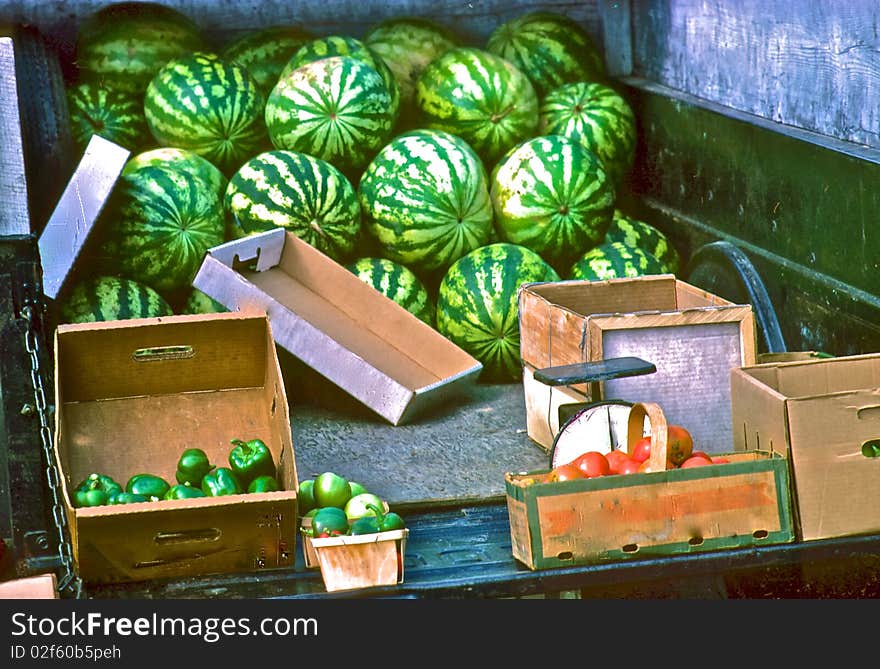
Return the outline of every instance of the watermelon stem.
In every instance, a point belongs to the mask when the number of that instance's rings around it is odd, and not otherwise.
[[[310,228],[312,229],[325,240],[329,238],[326,232],[323,230],[318,221],[313,219],[309,224]]]

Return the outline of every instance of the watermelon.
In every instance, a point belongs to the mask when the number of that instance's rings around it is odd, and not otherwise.
[[[199,27],[180,11],[157,3],[145,2],[119,2],[106,5],[87,18],[78,32],[75,47],[75,60],[80,81],[95,80],[103,81],[114,88],[142,94],[153,77],[167,61],[205,47]]]
[[[489,168],[503,155],[519,142],[534,135],[538,126],[538,99],[531,83],[519,69],[505,59],[481,49],[469,47],[458,47],[445,52],[425,67],[416,85],[416,104],[424,127],[445,131],[460,136],[471,145]]]
[[[518,293],[522,283],[559,281],[558,273],[536,253],[523,246],[503,242],[484,246],[470,252],[451,265],[440,283],[437,300],[437,330],[482,363],[481,381],[508,382],[521,379],[520,338],[518,315]]]
[[[529,78],[541,99],[552,90],[566,83],[604,80],[606,72],[602,57],[588,33],[576,21],[562,14],[544,11],[532,11],[499,25],[490,35],[486,44],[486,50],[511,62]]]
[[[264,100],[254,80],[244,68],[209,52],[195,52],[167,62],[150,82],[145,95],[144,108],[148,125],[155,138],[162,145],[189,149],[210,161],[225,173],[229,173],[254,154],[267,138],[262,116]]]
[[[151,288],[131,279],[100,275],[80,280],[67,290],[58,304],[58,320],[62,323],[77,323],[155,317],[172,315],[172,309],[169,304],[161,295]]]
[[[71,134],[76,147],[80,152],[84,151],[93,135],[98,135],[131,151],[139,150],[153,143],[153,138],[147,126],[140,96],[125,90],[116,89],[97,81],[84,81],[70,86],[66,91]]]
[[[612,185],[600,160],[580,144],[559,135],[535,137],[522,143],[503,158],[496,167],[491,177],[491,193],[496,226],[503,241],[524,245],[538,253],[561,273],[579,255],[602,241],[612,219],[615,195]]]
[[[436,58],[457,45],[457,40],[449,31],[430,20],[418,17],[397,17],[384,20],[370,29],[364,37],[364,43],[385,62],[392,73],[400,91],[401,107],[401,115],[411,119],[415,112],[416,84],[424,68]]]
[[[121,177],[98,223],[102,261],[115,272],[149,286],[172,302],[176,293],[188,290],[207,250],[224,242],[224,223],[223,204],[217,194],[207,183],[186,171],[165,166],[145,166]]]
[[[230,311],[225,306],[200,290],[193,287],[184,300],[181,308],[180,313],[185,314],[197,314],[218,313]]]
[[[540,109],[539,132],[543,134],[559,134],[581,143],[601,159],[616,189],[620,188],[634,161],[636,142],[636,121],[634,113],[627,102],[617,91],[601,83],[577,82],[563,85],[544,96]]]
[[[205,180],[210,186],[222,198],[225,193],[228,181],[225,175],[211,162],[194,152],[186,149],[171,147],[160,147],[142,152],[129,158],[122,170],[122,175],[127,175],[145,166],[166,166],[186,171],[198,178]]]
[[[644,275],[668,273],[668,268],[652,254],[638,247],[629,246],[620,242],[607,242],[591,249],[574,262],[568,273],[568,278],[572,279],[596,281],[618,278],[635,277]]]
[[[371,160],[373,156],[389,139],[396,121],[396,114],[391,111],[391,97],[385,84],[376,69],[357,59],[347,56],[334,56],[307,63],[283,75],[270,94],[266,104],[265,119],[271,141],[275,148],[305,153],[333,164],[352,178]]]
[[[618,209],[615,209],[611,224],[605,236],[605,242],[620,242],[632,247],[640,248],[654,256],[665,265],[669,272],[677,274],[681,266],[680,256],[677,250],[665,234],[653,225],[626,215]]]
[[[488,179],[482,163],[467,143],[459,137],[442,131],[430,130],[414,130],[398,136],[382,148],[365,170],[358,185],[358,193],[364,215],[365,228],[378,243],[382,255],[421,272],[445,271],[451,263],[466,253],[487,243],[492,232],[493,215],[488,189]]]
[[[435,306],[424,283],[407,267],[385,258],[371,257],[362,257],[346,265],[347,269],[353,273],[361,280],[401,306],[427,324],[433,327],[435,320]]]
[[[225,196],[225,207],[231,212],[236,238],[280,227],[286,229],[332,258],[340,261],[352,255],[361,229],[361,209],[355,189],[344,175],[330,163],[303,153],[281,150],[264,152],[249,160],[231,177]]]
[[[275,25],[262,29],[248,32],[225,46],[219,55],[228,62],[235,62],[248,70],[265,99],[277,82],[285,66],[296,51],[304,44],[314,39],[314,34],[297,26],[289,25]]]
[[[376,70],[386,87],[390,97],[389,112],[397,119],[400,103],[400,88],[392,72],[385,61],[362,41],[349,36],[331,35],[312,40],[306,43],[295,52],[283,69],[279,78],[283,78],[296,69],[306,64],[325,58],[337,56],[347,56],[360,61]]]

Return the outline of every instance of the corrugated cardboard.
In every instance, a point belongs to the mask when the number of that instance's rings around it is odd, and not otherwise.
[[[19,578],[11,580],[0,582],[0,599],[59,599],[59,594],[57,588],[57,576],[53,573]]]
[[[192,284],[231,310],[253,305],[269,314],[277,344],[392,424],[402,424],[475,382],[482,368],[481,363],[406,310],[359,279],[348,270],[291,233],[278,229],[227,243],[210,249]]]
[[[56,454],[71,531],[74,555],[84,580],[95,582],[129,581],[288,566],[294,563],[297,528],[296,488],[297,480],[287,402],[268,318],[262,313],[239,312],[60,325],[55,332]],[[216,466],[227,466],[231,439],[262,439],[272,450],[283,490],[276,492],[74,509],[71,503],[73,488],[93,471],[110,475],[122,485],[135,473],[155,473],[173,485],[177,459],[186,447],[202,447]]]
[[[731,368],[755,364],[757,343],[754,315],[751,305],[737,305],[666,274],[602,281],[569,281],[523,284],[519,296],[519,319],[528,437],[549,450],[560,427],[558,415],[559,405],[606,399],[659,403],[663,408],[670,423],[684,425],[694,437],[695,449],[714,454],[727,450],[732,442],[729,375]],[[548,387],[533,378],[536,369],[628,356],[640,358],[657,366],[656,373],[610,380],[600,383],[600,397],[590,398],[588,385]]]
[[[805,361],[763,364],[732,370],[731,385],[735,443],[736,450],[759,448],[789,456],[800,537],[807,540],[880,532],[880,458],[864,456],[860,447],[867,441],[880,438],[880,353]]]

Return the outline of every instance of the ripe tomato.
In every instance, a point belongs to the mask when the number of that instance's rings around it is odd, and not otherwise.
[[[582,454],[575,459],[572,464],[582,471],[587,478],[593,478],[610,474],[610,468],[609,463],[604,454],[596,451],[589,451]]]
[[[622,474],[630,474],[639,472],[642,463],[637,462],[631,458],[627,457],[618,465],[618,469],[617,473]]]
[[[697,450],[696,450],[692,452],[690,457],[700,456],[709,459],[714,459],[709,454],[703,451]]]
[[[549,481],[564,481],[585,478],[584,473],[576,466],[572,463],[569,463],[560,465],[550,471]]]
[[[730,459],[725,457],[710,457],[710,461],[711,460],[713,464],[721,464],[730,463]]]
[[[687,429],[679,425],[668,425],[667,431],[668,435],[667,442],[667,461],[674,466],[679,466],[692,455],[693,449],[693,439]]]
[[[683,461],[679,468],[688,468],[693,467],[713,464],[712,459],[700,456],[692,456]]]
[[[618,450],[613,450],[605,455],[605,457],[609,465],[609,472],[612,474],[620,474],[619,467],[623,462],[631,459],[624,451]]]
[[[638,472],[646,472],[665,471],[665,467],[652,467],[650,459],[643,462],[639,463]]]
[[[651,436],[645,436],[635,442],[629,452],[629,457],[639,463],[645,462],[650,457],[651,449]]]

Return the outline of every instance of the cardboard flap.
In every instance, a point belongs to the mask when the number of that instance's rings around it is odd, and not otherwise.
[[[286,235],[282,228],[277,228],[269,231],[230,241],[209,249],[209,254],[230,268],[235,268],[241,263],[249,263],[256,260],[255,270],[260,272],[275,266],[279,263],[284,247]]]

